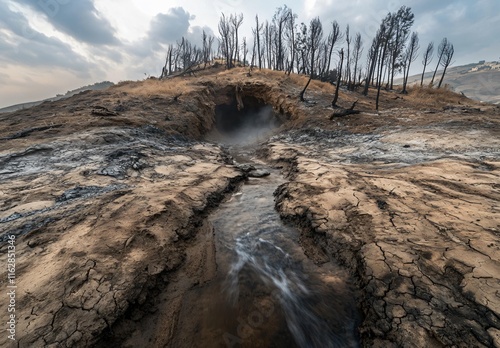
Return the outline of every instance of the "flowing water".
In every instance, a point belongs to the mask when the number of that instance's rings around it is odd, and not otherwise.
[[[284,180],[278,171],[271,170],[271,176],[257,179],[251,178],[226,202],[210,217],[214,228],[216,252],[217,276],[210,283],[194,288],[183,302],[190,304],[181,310],[178,329],[188,333],[182,340],[176,339],[173,346],[228,347],[359,347],[357,332],[357,313],[355,300],[345,274],[339,267],[331,263],[316,265],[306,257],[299,243],[299,233],[295,228],[284,225],[275,209],[273,192]]]

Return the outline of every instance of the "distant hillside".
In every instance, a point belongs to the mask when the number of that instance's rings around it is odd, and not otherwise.
[[[443,84],[448,84],[454,91],[465,94],[469,98],[496,104],[500,104],[500,62],[491,62],[479,61],[481,62],[450,68],[446,73]],[[416,83],[420,84],[421,74],[409,77],[409,85]],[[429,84],[432,78],[433,71],[424,74],[424,84]],[[434,84],[438,83],[442,73],[442,70],[437,72]]]
[[[92,85],[81,87],[77,89],[66,92],[64,95],[60,94],[56,95],[55,97],[49,98],[39,101],[23,103],[10,106],[0,109],[0,113],[12,112],[17,110],[29,108],[40,104],[46,101],[54,101],[67,98],[84,91],[91,90],[100,90],[105,89],[115,84],[107,80],[102,82],[99,82]]]

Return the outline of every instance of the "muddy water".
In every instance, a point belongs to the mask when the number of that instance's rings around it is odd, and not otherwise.
[[[359,346],[356,331],[357,321],[355,300],[345,275],[338,266],[328,263],[319,266],[312,263],[305,255],[298,242],[300,233],[295,229],[284,225],[274,207],[273,191],[285,181],[279,173],[272,170],[269,177],[257,179],[252,178],[211,216],[215,236],[217,275],[211,282],[191,290],[183,301],[184,305],[180,311],[177,332],[183,332],[182,336],[174,337],[171,347],[355,347]]]

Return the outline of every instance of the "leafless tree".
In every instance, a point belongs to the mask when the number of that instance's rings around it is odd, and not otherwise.
[[[443,71],[440,81],[438,85],[438,88],[440,88],[444,79],[445,74],[448,67],[452,62],[452,60],[454,53],[454,48],[453,44],[449,43],[448,43],[447,47],[443,55],[443,60],[442,58],[441,65],[442,65],[444,70]]]
[[[229,20],[222,13],[219,23],[218,27],[220,36],[220,48],[224,57],[226,61],[226,68],[229,69],[233,68],[232,59],[231,42],[232,38],[231,32],[231,28]]]
[[[331,30],[327,38],[327,43],[326,41],[327,49],[327,55],[328,59],[326,65],[325,64],[326,71],[323,71],[322,74],[324,76],[327,74],[330,69],[331,63],[331,59],[334,47],[343,38],[343,34],[340,32],[340,28],[338,22],[334,21],[330,24],[332,24]]]
[[[235,15],[231,15],[229,20],[232,28],[231,29],[233,36],[232,42],[234,43],[234,55],[233,57],[235,62],[239,62],[240,60],[240,55],[239,38],[239,34],[238,32],[243,22],[243,14],[238,14],[240,15],[233,14]]]
[[[347,80],[347,86],[349,90],[351,87],[351,76],[350,57],[350,48],[352,37],[351,39],[350,32],[350,28],[348,24],[346,28],[345,41],[347,45],[347,51],[346,64],[345,73]]]
[[[288,21],[287,19],[286,27],[285,38],[288,44],[288,48],[290,52],[289,63],[287,69],[288,76],[293,71],[296,53],[296,40],[295,36],[296,30],[296,21],[297,15],[290,10],[289,9]]]
[[[213,42],[214,42],[214,37],[212,36],[207,36],[206,32],[204,31],[203,30],[202,37],[203,46],[202,50],[204,66],[205,69],[211,59]]]
[[[404,55],[403,64],[403,88],[402,93],[407,93],[407,85],[409,74],[411,63],[416,60],[419,47],[419,40],[417,32],[413,32],[411,36],[410,41]]]
[[[299,75],[301,73],[307,74],[309,71],[308,66],[309,62],[308,58],[310,50],[308,43],[308,30],[307,26],[303,23],[301,23],[299,32],[297,33],[296,44],[295,46],[297,50],[297,54],[296,55],[297,59],[297,63],[296,63]]]
[[[352,75],[353,77],[352,85],[351,86],[351,90],[354,90],[354,86],[356,85],[356,79],[358,72],[359,60],[360,60],[363,49],[362,44],[363,44],[362,40],[361,35],[360,33],[357,33],[354,40],[353,52],[352,61],[354,66]]]
[[[387,62],[388,58],[388,46],[393,34],[396,20],[395,16],[390,13],[383,20],[379,31],[381,43],[383,43],[379,48],[381,51],[379,55],[379,64],[377,82],[376,111],[379,107],[379,100],[381,87],[383,79],[383,71],[385,64],[391,61]]]
[[[430,85],[433,85],[435,77],[442,60],[445,53],[448,48],[449,43],[446,37],[442,39],[442,40],[438,47],[438,62],[431,81]]]
[[[336,87],[333,101],[332,102],[332,106],[333,108],[337,107],[337,103],[339,94],[339,90],[341,82],[342,73],[344,57],[344,51],[342,48],[340,52],[340,57],[339,66],[337,70],[338,71],[337,78]]]
[[[373,78],[375,73],[375,69],[377,64],[380,47],[382,43],[382,34],[379,29],[376,34],[372,41],[370,48],[367,55],[367,72],[363,94],[366,96],[368,92],[369,85]]]
[[[273,31],[274,31],[272,25],[271,26],[267,20],[264,27],[265,41],[265,50],[266,54],[267,66],[268,69],[272,69],[273,63],[272,65],[273,60],[272,59]]]
[[[393,20],[393,29],[391,33],[391,37],[389,39],[388,45],[390,60],[387,66],[390,70],[389,81],[390,85],[390,89],[393,89],[393,82],[396,71],[400,68],[401,60],[406,42],[409,36],[410,29],[414,22],[414,15],[412,12],[410,7],[402,6],[397,12],[392,14]]]
[[[432,61],[433,57],[434,45],[433,41],[432,43],[431,41],[428,45],[423,57],[422,63],[423,65],[423,70],[421,78],[421,86],[423,86],[423,82],[426,68],[428,64]]]
[[[308,46],[310,50],[310,77],[306,85],[300,94],[300,100],[304,102],[304,95],[306,90],[315,74],[315,61],[317,52],[320,46],[323,34],[322,25],[318,16],[310,21],[309,31]]]
[[[263,26],[262,24],[259,24],[259,19],[257,14],[255,18],[256,20],[256,27],[253,31],[255,39],[256,40],[254,40],[257,46],[256,50],[257,54],[258,62],[259,69],[262,69],[262,60],[261,47],[260,43],[261,33]]]
[[[246,64],[246,58],[248,53],[248,49],[247,44],[246,37],[243,37],[243,47],[242,45],[243,53],[243,65],[245,68]]]
[[[172,66],[173,62],[174,46],[170,43],[167,47],[167,53],[164,67],[162,68],[162,72],[160,78],[161,79],[166,77],[167,76],[172,74]]]
[[[274,15],[272,20],[272,24],[275,29],[276,60],[275,65],[276,70],[285,70],[285,42],[285,36],[284,34],[287,29],[287,25],[292,15],[292,10],[285,5],[284,7],[279,7]]]

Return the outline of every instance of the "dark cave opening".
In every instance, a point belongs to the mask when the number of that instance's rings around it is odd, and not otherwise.
[[[252,96],[244,96],[240,98],[240,104],[235,95],[229,104],[220,104],[216,106],[215,113],[216,128],[219,134],[225,138],[235,141],[248,143],[255,141],[270,135],[273,129],[277,128],[280,124],[278,116],[274,111],[273,107]]]

